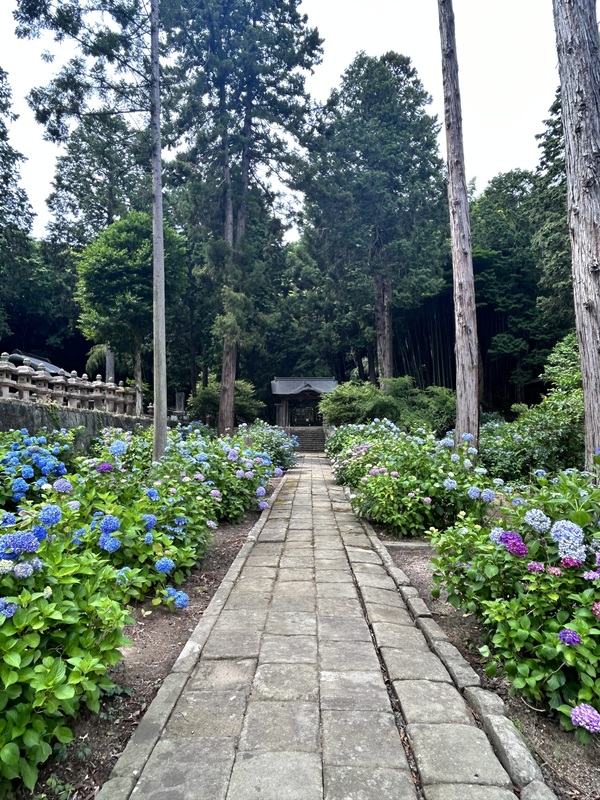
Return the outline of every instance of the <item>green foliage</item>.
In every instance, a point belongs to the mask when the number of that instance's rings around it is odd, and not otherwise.
[[[498,419],[482,425],[480,432],[480,451],[482,460],[493,473],[507,480],[528,476],[532,471],[540,469],[551,472],[570,467],[582,467],[584,454],[584,411],[577,343],[575,334],[571,333],[556,345],[549,357],[543,378],[555,384],[537,406],[514,406],[513,410],[519,414],[512,424]]]
[[[341,425],[353,423],[360,423],[384,417],[405,428],[412,429],[422,426],[441,434],[453,426],[455,415],[455,400],[454,393],[446,388],[430,386],[423,390],[416,389],[413,378],[407,376],[400,378],[386,380],[383,390],[370,383],[340,383],[332,392],[322,396],[319,407],[325,422],[330,425]]]
[[[219,410],[220,384],[215,378],[211,377],[208,382],[207,386],[203,386],[198,382],[195,396],[190,397],[187,404],[187,413],[194,420],[205,419],[207,415],[212,415],[216,418]],[[249,421],[255,420],[265,409],[265,404],[256,397],[255,388],[250,382],[238,378],[235,382],[235,401],[234,406],[236,419],[241,419]]]

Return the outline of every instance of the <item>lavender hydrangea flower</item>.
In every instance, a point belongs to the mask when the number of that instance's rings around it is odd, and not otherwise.
[[[588,704],[582,703],[574,708],[571,712],[571,720],[574,726],[583,728],[592,733],[600,733],[600,714],[595,708]]]
[[[283,471],[280,467],[276,467],[274,471],[274,477],[282,477],[283,475]]]
[[[33,574],[34,570],[31,564],[27,561],[23,561],[18,563],[14,566],[13,573],[16,578],[21,579],[27,579]]]
[[[257,497],[261,497],[265,496],[266,492],[265,488],[263,486],[259,486],[256,490],[256,495]]]
[[[217,527],[217,523],[215,521],[211,520],[207,520],[206,524],[207,524],[208,527],[213,529]]]
[[[67,502],[67,506],[71,511],[76,511],[80,509],[81,505],[80,501],[75,500]]]
[[[59,478],[53,485],[54,490],[60,493],[70,494],[73,491],[73,487],[70,481],[64,478]]]
[[[592,609],[592,613],[596,618],[600,620],[600,601],[598,601],[593,604]]]
[[[244,478],[245,474],[243,469],[237,469],[235,473],[236,478],[240,479],[243,478]]]
[[[457,487],[457,482],[450,478],[446,478],[443,483],[444,487],[448,490],[455,490]]]
[[[540,509],[529,509],[524,516],[524,522],[532,528],[537,534],[542,534],[548,531],[551,526],[551,521]]]
[[[583,574],[583,578],[586,580],[592,581],[599,580],[600,578],[600,571],[596,570],[594,571],[585,571]]]
[[[227,455],[228,460],[233,461],[237,461],[239,455],[237,450],[233,449],[230,449]]]
[[[259,509],[262,510],[263,510],[269,507],[268,504],[269,503],[265,501],[261,501],[258,505]]]
[[[578,646],[581,642],[581,637],[576,632],[569,628],[565,628],[559,632],[558,637],[561,642],[566,645],[573,646]]]

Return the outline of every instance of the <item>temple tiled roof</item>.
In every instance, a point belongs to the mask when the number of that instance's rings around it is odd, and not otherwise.
[[[305,391],[313,391],[319,394],[331,392],[338,384],[334,378],[312,377],[275,377],[271,383],[271,387],[273,395],[283,396],[299,394]]]

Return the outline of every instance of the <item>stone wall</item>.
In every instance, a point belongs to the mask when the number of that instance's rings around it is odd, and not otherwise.
[[[32,434],[43,428],[54,429],[84,427],[81,435],[77,437],[76,448],[84,451],[105,426],[133,431],[139,425],[149,427],[152,423],[152,419],[148,417],[141,418],[122,414],[113,414],[103,411],[62,407],[49,403],[38,403],[16,399],[0,398],[0,431],[27,428]]]

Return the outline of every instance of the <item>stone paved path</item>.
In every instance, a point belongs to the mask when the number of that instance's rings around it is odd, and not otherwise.
[[[264,515],[253,540],[245,546],[96,800],[369,800],[515,800],[514,787],[521,789],[521,800],[547,800],[554,796],[541,781],[541,773],[503,712],[501,700],[479,688],[479,680],[433,620],[402,572],[394,567],[382,546],[353,514],[342,487],[335,486],[324,455],[303,456],[299,468],[289,472],[269,512]],[[488,734],[476,725],[470,707],[476,711]]]

